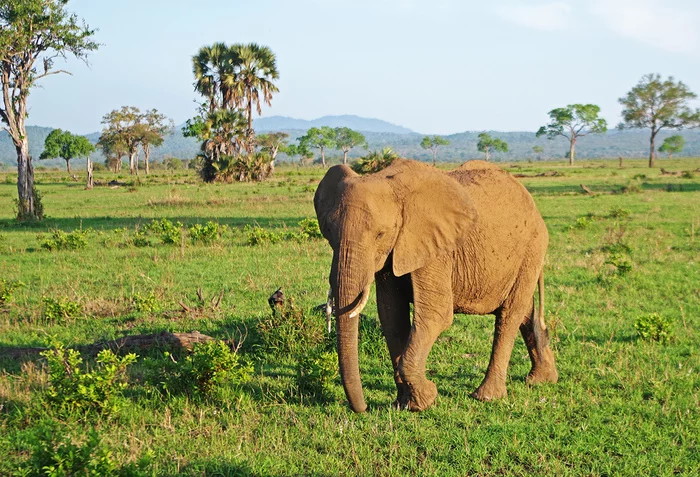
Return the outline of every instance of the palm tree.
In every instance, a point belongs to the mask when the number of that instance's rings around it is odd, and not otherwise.
[[[210,46],[203,46],[192,59],[193,63],[193,72],[195,79],[195,90],[207,99],[209,113],[225,107],[231,108],[235,106],[236,79],[235,66],[239,63],[234,53],[225,43],[217,42]]]
[[[275,56],[269,47],[259,45],[255,43],[235,44],[230,48],[230,58],[238,62],[235,66],[236,74],[235,82],[236,86],[236,91],[235,95],[237,106],[245,110],[248,122],[248,126],[246,134],[246,149],[251,153],[255,145],[253,139],[253,104],[255,104],[258,115],[262,114],[261,101],[270,106],[273,93],[279,92],[273,81],[279,79],[279,73],[277,69]]]

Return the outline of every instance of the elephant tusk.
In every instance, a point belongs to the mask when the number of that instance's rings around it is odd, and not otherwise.
[[[353,318],[359,315],[363,310],[367,303],[369,296],[369,286],[364,290],[363,295],[361,301],[353,310],[349,315],[350,318]]]
[[[331,333],[332,313],[333,297],[332,293],[332,289],[329,289],[328,293],[326,306],[325,309],[327,325],[327,329],[329,334]]]

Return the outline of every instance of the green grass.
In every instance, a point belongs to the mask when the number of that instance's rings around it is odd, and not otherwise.
[[[46,346],[54,338],[72,347],[137,333],[198,331],[225,340],[247,335],[240,353],[255,366],[252,381],[200,401],[156,392],[144,377],[143,355],[131,371],[126,396],[129,401],[114,417],[95,419],[88,425],[70,417],[61,422],[81,442],[94,427],[120,467],[152,452],[151,470],[157,475],[700,475],[700,173],[693,178],[661,176],[658,170],[644,167],[644,161],[627,161],[621,170],[615,161],[585,161],[572,168],[560,163],[512,164],[509,171],[530,176],[555,169],[563,176],[521,178],[533,195],[551,233],[546,268],[546,311],[561,380],[557,385],[529,387],[524,384],[530,361],[520,338],[512,355],[507,399],[485,404],[468,397],[484,377],[491,346],[494,318],[458,316],[434,347],[427,365],[440,393],[436,406],[419,415],[390,409],[395,391],[388,354],[375,335],[368,332],[361,353],[361,370],[369,411],[361,416],[349,412],[341,385],[336,382],[330,401],[319,401],[300,393],[295,385],[296,357],[260,348],[255,324],[270,314],[267,298],[280,286],[303,310],[325,302],[331,252],[324,240],[288,241],[253,247],[246,244],[245,225],[297,231],[299,220],[314,216],[312,200],[322,169],[279,167],[273,180],[259,184],[202,185],[189,173],[158,173],[124,187],[86,190],[60,172],[37,172],[37,180],[48,218],[40,224],[19,224],[13,220],[14,174],[0,173],[0,280],[24,282],[0,314],[0,456],[0,475],[12,475],[29,460],[30,435],[49,416],[40,399],[48,376],[40,360],[7,358],[7,352],[22,346]],[[130,239],[153,219],[165,218],[189,226],[213,221],[231,228],[212,244],[194,244],[186,236],[179,244],[136,247]],[[55,228],[67,232],[89,228],[84,249],[47,251],[40,244]],[[671,324],[668,343],[640,339],[634,322],[654,312]],[[76,317],[47,318],[44,297],[78,303],[81,311]],[[206,299],[225,291],[221,306],[183,314],[178,302],[194,304],[198,286]],[[700,159],[659,161],[668,170],[696,170]],[[158,312],[137,311],[134,295],[157,301]],[[366,320],[376,323],[376,304],[369,302]],[[597,193],[593,197],[582,193],[581,183]],[[156,349],[144,354],[155,360],[163,351]],[[106,182],[117,176],[103,173],[95,178]],[[614,264],[624,262],[631,267],[626,273]]]

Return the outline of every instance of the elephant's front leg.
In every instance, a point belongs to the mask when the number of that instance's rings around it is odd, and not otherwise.
[[[440,260],[412,273],[412,279],[414,303],[414,319],[406,348],[399,361],[399,375],[408,388],[408,396],[400,403],[403,407],[413,411],[421,411],[431,406],[437,396],[437,389],[434,383],[426,378],[426,362],[432,346],[440,334],[452,324],[453,318],[453,298],[451,284],[451,267],[446,260]]]
[[[398,394],[396,403],[399,405],[408,400],[408,388],[398,372],[399,360],[406,347],[411,329],[410,314],[410,302],[412,295],[410,276],[397,277],[392,273],[391,259],[384,268],[375,275],[378,313],[384,335],[392,362]]]

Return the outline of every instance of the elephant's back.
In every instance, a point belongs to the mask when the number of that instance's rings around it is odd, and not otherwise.
[[[538,270],[542,266],[548,242],[548,233],[544,222],[531,196],[525,187],[507,172],[492,164],[481,161],[470,161],[463,166],[450,172],[450,176],[466,188],[477,213],[477,221],[464,249],[465,253],[459,256],[453,285],[456,290],[464,290],[464,295],[455,295],[455,310],[468,313],[489,313],[501,305],[511,291],[523,268],[525,259],[531,261]],[[480,283],[477,288],[472,285],[476,282]]]

